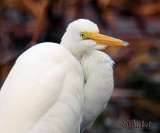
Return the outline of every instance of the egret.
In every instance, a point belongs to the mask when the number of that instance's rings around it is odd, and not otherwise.
[[[93,123],[97,117],[105,108],[109,99],[110,99],[114,86],[113,79],[113,62],[108,55],[100,51],[107,46],[125,46],[129,44],[118,39],[99,34],[99,30],[96,24],[89,20],[85,19],[79,19],[69,24],[62,38],[60,45],[48,42],[38,44],[32,47],[19,56],[9,74],[1,89],[0,96],[0,132],[5,133],[77,133],[81,132]]]

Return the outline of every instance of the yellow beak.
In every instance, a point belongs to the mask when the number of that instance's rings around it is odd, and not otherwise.
[[[92,39],[98,43],[96,44],[111,46],[126,46],[130,44],[126,42],[119,39],[118,39],[111,37],[107,36],[97,33],[86,33],[87,37],[91,39]]]

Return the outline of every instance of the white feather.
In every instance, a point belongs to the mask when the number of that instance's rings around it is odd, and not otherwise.
[[[30,133],[65,133],[63,132],[72,133],[70,132],[77,133],[79,129],[75,123],[80,123],[81,116],[83,107],[83,82],[84,82],[82,70],[80,65],[78,61],[72,56],[70,52],[63,47],[63,46],[52,43],[43,43],[35,46],[31,48],[24,53],[17,59],[16,63],[12,69],[2,88],[0,95],[0,132],[5,133],[28,133],[30,130]]]
[[[93,50],[93,51],[86,53],[82,59],[82,66],[84,73],[86,84],[85,82],[84,88],[85,98],[85,102],[83,114],[83,120],[81,126],[81,131],[82,131],[93,124],[93,123],[99,115],[105,108],[109,100],[112,93],[114,87],[113,78],[113,68],[112,68],[114,63],[110,58],[109,56],[102,52],[97,50]]]

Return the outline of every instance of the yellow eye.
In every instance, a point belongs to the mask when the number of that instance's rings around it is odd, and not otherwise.
[[[80,32],[80,37],[84,39],[85,39],[85,36],[83,32],[81,34]]]

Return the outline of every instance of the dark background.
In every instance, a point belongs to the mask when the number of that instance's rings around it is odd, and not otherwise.
[[[86,18],[91,20],[98,24],[101,33],[124,40],[130,43],[130,45],[124,48],[114,48],[108,47],[105,51],[112,57],[115,62],[114,70],[115,84],[115,90],[105,112],[101,115],[90,129],[90,133],[160,133],[160,1],[158,0],[1,0],[0,5],[0,85],[1,87],[16,59],[23,51],[36,44],[36,43],[49,41],[59,43],[64,32],[68,24],[72,21],[79,18]],[[150,121],[152,122],[150,128],[126,128],[122,126],[123,122],[129,120],[134,120],[140,124],[144,119],[145,125]]]

